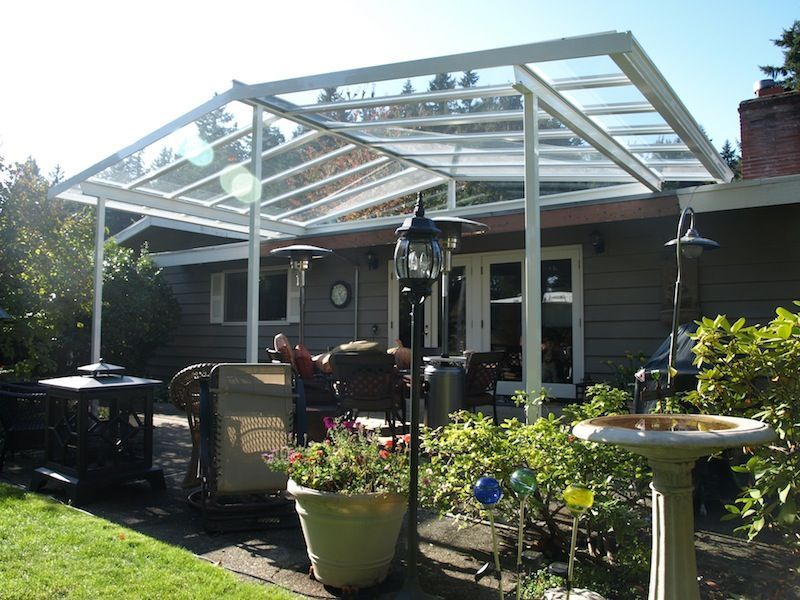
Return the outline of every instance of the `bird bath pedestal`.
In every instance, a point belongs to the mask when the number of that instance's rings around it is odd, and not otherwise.
[[[649,593],[648,600],[700,600],[695,556],[692,490],[692,469],[697,459],[730,447],[760,445],[773,440],[776,434],[768,425],[754,420],[725,416],[632,414],[596,418],[583,421],[574,427],[573,434],[587,441],[615,444],[647,458],[653,474],[652,488],[652,521],[653,533]]]

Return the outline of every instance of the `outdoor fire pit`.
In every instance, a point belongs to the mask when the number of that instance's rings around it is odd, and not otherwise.
[[[124,375],[124,368],[104,363],[102,359],[97,363],[78,368],[81,375],[42,380],[38,383],[47,391],[47,421],[45,435],[45,465],[35,470],[31,480],[31,490],[36,491],[48,483],[64,489],[67,496],[74,504],[84,501],[93,490],[116,483],[145,479],[156,489],[165,489],[165,483],[162,468],[152,466],[153,404],[154,388],[160,381]]]
[[[694,546],[694,528],[692,494],[692,469],[697,459],[730,447],[762,445],[776,438],[775,432],[766,424],[758,421],[736,417],[680,414],[631,414],[590,419],[577,424],[573,430],[575,436],[589,441],[615,444],[647,458],[653,472],[652,491],[652,512],[653,534],[649,595],[649,600],[700,600]]]

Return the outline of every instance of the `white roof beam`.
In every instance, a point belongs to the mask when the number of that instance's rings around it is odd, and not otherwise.
[[[52,199],[73,186],[82,182],[146,147],[186,125],[195,121],[207,113],[220,107],[235,99],[236,93],[232,89],[218,95],[130,145],[70,178],[50,188],[47,194],[48,199]]]
[[[306,162],[273,175],[263,178],[261,181],[262,186],[282,180],[302,172],[310,167],[318,165],[350,152],[356,147],[351,144],[340,147],[331,152],[319,156]],[[204,203],[209,206],[213,206],[236,197],[232,194],[225,194]]]
[[[622,73],[618,74],[592,75],[560,78],[556,78],[551,81],[551,85],[556,89],[560,91],[600,88],[619,87],[632,85],[632,82]]]
[[[300,124],[313,129],[322,130],[332,136],[341,138],[350,143],[352,143],[371,151],[387,155],[395,159],[406,166],[419,169],[439,177],[444,176],[434,168],[429,167],[422,163],[405,158],[402,154],[396,153],[386,149],[376,149],[371,143],[366,143],[360,138],[341,131],[333,131],[328,127],[329,123],[320,122],[318,119],[309,119],[301,115],[297,115],[289,116],[287,111],[293,108],[288,102],[282,100],[274,99],[281,104],[277,105],[269,99],[260,98],[252,101],[258,104],[262,104],[271,112],[285,116]]]
[[[655,191],[661,190],[662,179],[632,154],[620,143],[595,123],[526,66],[516,65],[515,70],[520,86],[535,94],[546,110],[579,136],[591,144],[639,181]]]
[[[348,122],[333,121],[325,125],[334,130],[397,127],[415,127],[488,123],[522,120],[522,111],[513,110],[493,112],[458,113],[443,115],[435,115],[426,117],[402,118],[370,121]]]
[[[732,180],[733,174],[669,84],[664,79],[650,59],[635,39],[631,38],[631,49],[627,52],[611,53],[611,58],[658,111],[684,143],[688,145],[713,177],[719,181],[728,182]]]
[[[337,219],[343,216],[357,212],[383,203],[394,198],[400,197],[430,188],[443,183],[447,180],[433,177],[422,182],[407,186],[389,194],[373,198],[363,202],[343,208],[329,212],[322,216],[306,221],[306,225],[326,221]],[[349,223],[345,226],[349,227]]]
[[[429,92],[394,95],[303,105],[291,110],[289,114],[320,113],[354,109],[393,106],[404,104],[416,104],[428,102],[437,103],[453,100],[471,99],[487,97],[496,97],[519,96],[519,92],[514,89],[509,85],[499,85],[497,86],[480,86],[431,91]]]
[[[165,216],[171,213],[178,219],[186,216],[202,219],[211,224],[227,223],[242,227],[241,231],[247,231],[249,226],[249,219],[246,214],[218,208],[211,208],[195,203],[178,199],[169,199],[140,191],[134,191],[95,182],[83,182],[80,187],[84,193],[91,196],[102,197],[129,205],[128,212],[147,214],[144,208],[154,209],[161,212],[158,216]],[[262,230],[273,231],[296,236],[304,234],[306,230],[301,226],[270,221],[263,226]]]
[[[269,96],[305,91],[390,80],[401,80],[440,73],[449,73],[526,63],[530,63],[605,55],[630,51],[634,36],[629,32],[606,32],[592,35],[571,37],[491,50],[479,51],[372,67],[353,69],[254,85],[235,87],[231,90],[238,99]]]
[[[237,167],[249,165],[252,159],[248,158],[233,164],[227,165],[222,169],[198,180],[165,196],[170,199],[175,199],[186,194],[188,192],[202,187],[217,180],[225,173]],[[279,155],[311,141],[323,134],[318,131],[312,131],[300,135],[288,141],[264,150],[261,154],[262,160],[268,158]]]
[[[261,203],[262,208],[266,206],[275,204],[281,201],[289,199],[324,187],[349,176],[379,167],[388,163],[392,159],[382,156],[377,159],[333,175],[308,185],[268,199]]]
[[[125,186],[128,190],[138,187],[144,183],[154,180],[189,163],[194,156],[187,155],[182,157],[151,172],[129,183]],[[208,145],[212,150],[246,136],[252,132],[252,125],[247,126],[236,130],[216,140]],[[273,122],[277,120],[277,117],[271,116],[268,118],[264,119],[264,126],[268,126]]]
[[[415,172],[415,169],[407,169],[379,179],[342,191],[335,193],[305,205],[290,210],[280,214],[276,218],[283,219],[318,207],[328,203],[342,201],[351,197],[378,187],[393,180],[407,176]]]

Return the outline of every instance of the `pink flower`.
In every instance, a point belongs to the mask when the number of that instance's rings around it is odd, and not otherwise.
[[[379,451],[380,458],[387,459],[390,457],[390,453],[387,450],[383,449]]]

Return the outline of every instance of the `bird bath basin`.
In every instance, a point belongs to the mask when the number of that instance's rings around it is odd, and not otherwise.
[[[692,469],[697,459],[731,447],[760,445],[775,439],[775,432],[767,425],[758,421],[736,417],[680,414],[671,415],[631,414],[595,418],[581,422],[573,428],[575,436],[588,441],[614,444],[646,457],[652,469],[652,508],[653,536],[649,593],[648,600],[700,600],[695,557],[692,491]]]

